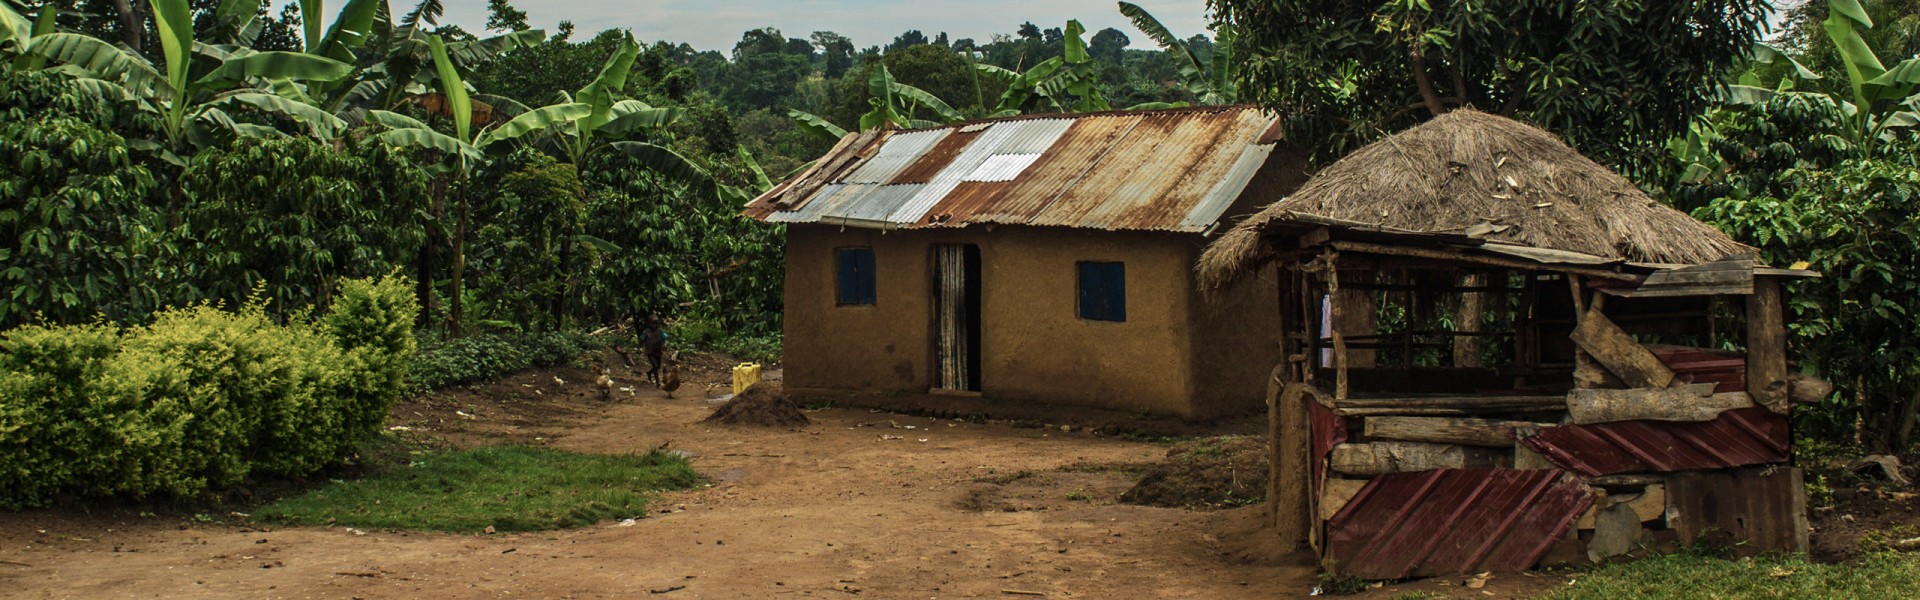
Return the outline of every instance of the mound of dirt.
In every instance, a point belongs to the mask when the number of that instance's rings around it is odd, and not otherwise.
[[[1248,505],[1260,502],[1265,498],[1268,475],[1268,447],[1264,438],[1247,436],[1223,436],[1198,439],[1176,444],[1168,450],[1166,461],[1150,467],[1137,484],[1121,496],[1121,502],[1141,505],[1206,509]]]
[[[808,425],[812,421],[781,390],[777,384],[762,382],[753,385],[715,410],[703,423],[723,425],[743,425],[773,427],[796,427]]]

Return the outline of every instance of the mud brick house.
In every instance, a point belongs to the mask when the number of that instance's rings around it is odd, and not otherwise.
[[[744,214],[766,222],[786,224],[785,381],[789,392],[801,394],[892,393],[980,394],[986,398],[1088,406],[1199,419],[1258,411],[1263,405],[1265,372],[1279,358],[1278,317],[1268,307],[1277,288],[1271,275],[1249,277],[1210,296],[1196,291],[1193,265],[1211,235],[1276,199],[1305,179],[1300,156],[1276,141],[1276,117],[1245,106],[1004,118],[910,130],[874,130],[848,135],[808,170],[749,203]]]
[[[1757,264],[1749,248],[1649,197],[1628,180],[1580,155],[1543,130],[1500,117],[1460,109],[1366,147],[1323,169],[1297,190],[1220,237],[1200,259],[1200,284],[1218,290],[1259,274],[1278,278],[1279,287],[1248,327],[1271,327],[1285,347],[1269,378],[1275,526],[1280,536],[1309,543],[1340,571],[1377,579],[1530,568],[1542,562],[1584,562],[1721,535],[1740,552],[1806,550],[1807,530],[1801,471],[1790,466],[1789,400],[1819,399],[1818,384],[1790,376],[1786,356],[1781,283],[1818,274]]]

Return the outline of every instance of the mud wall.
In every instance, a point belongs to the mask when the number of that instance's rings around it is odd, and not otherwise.
[[[1254,361],[1242,367],[1208,366],[1205,384],[1195,368],[1195,333],[1203,333],[1212,344],[1239,343],[1249,335],[1224,319],[1196,320],[1191,313],[1202,299],[1192,288],[1192,263],[1205,239],[1191,234],[1013,227],[885,232],[814,225],[790,225],[788,231],[786,290],[786,382],[795,390],[926,391],[932,380],[931,245],[966,242],[980,247],[982,276],[982,395],[992,398],[1041,401],[1199,418],[1246,411],[1261,406],[1265,375],[1274,360],[1219,346],[1209,350],[1212,357]],[[1125,263],[1127,318],[1126,322],[1083,321],[1077,315],[1077,262],[1116,261]],[[875,250],[877,302],[870,306],[837,306],[834,297],[834,248],[868,246]],[[1231,406],[1196,406],[1197,389],[1209,398],[1230,400]],[[1241,303],[1273,298],[1270,289],[1264,296],[1249,290]],[[1246,382],[1212,381],[1223,377],[1246,377]]]

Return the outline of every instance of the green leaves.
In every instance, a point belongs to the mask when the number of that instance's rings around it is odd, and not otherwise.
[[[192,16],[187,0],[150,0],[155,25],[166,62],[165,76],[172,90],[183,91],[187,89],[191,58],[194,45]]]
[[[789,109],[787,115],[797,123],[802,131],[824,140],[838,141],[847,135],[847,131],[819,116],[795,109]]]
[[[144,95],[153,93],[155,87],[169,85],[167,80],[143,57],[96,38],[73,33],[52,33],[34,38],[27,48],[28,53],[58,62],[76,66],[103,79],[119,82],[134,93]]]
[[[208,104],[212,106],[236,103],[289,117],[307,126],[316,138],[330,139],[336,136],[348,126],[344,121],[314,106],[294,101],[278,95],[267,93],[249,91],[230,94]]]
[[[575,101],[589,106],[591,110],[580,125],[580,136],[588,136],[614,118],[613,109],[617,94],[624,93],[629,72],[639,52],[639,45],[627,34],[594,80],[576,93]]]
[[[445,42],[439,35],[428,37],[428,42],[434,61],[440,87],[448,102],[448,109],[453,115],[456,133],[461,140],[473,139],[471,135],[472,105],[462,80],[447,54]]]
[[[251,78],[331,82],[349,75],[355,68],[351,65],[323,57],[295,52],[270,51],[254,53],[226,60],[198,81],[202,84],[223,81],[245,81]]]
[[[531,134],[557,128],[585,118],[592,113],[592,107],[583,103],[563,103],[538,108],[518,116],[506,123],[482,135],[476,146],[485,147],[496,142],[516,139]]]

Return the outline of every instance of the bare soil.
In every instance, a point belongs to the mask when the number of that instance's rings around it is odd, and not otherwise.
[[[614,399],[606,402],[593,384],[598,370],[566,368],[523,373],[500,382],[409,400],[394,407],[390,426],[409,438],[455,447],[517,443],[586,452],[629,453],[663,446],[688,452],[710,486],[665,494],[646,518],[560,531],[519,534],[450,534],[321,527],[270,528],[231,514],[192,515],[150,507],[68,507],[0,515],[0,596],[39,598],[163,597],[224,598],[633,598],[968,598],[1021,598],[1027,591],[1054,598],[1259,598],[1304,596],[1316,582],[1311,561],[1262,548],[1261,506],[1210,512],[1118,504],[1139,473],[1125,466],[1160,461],[1166,446],[1074,431],[910,416],[849,407],[806,411],[813,424],[797,428],[728,428],[703,425],[727,383],[719,365],[685,370],[686,383],[671,400],[619,367]],[[982,488],[989,488],[990,511],[962,506]]]
[[[1118,501],[1148,471],[1167,460],[1169,447],[1101,434],[1141,428],[1123,418],[1072,413],[1073,427],[1030,420],[978,422],[967,405],[952,407],[961,420],[844,407],[805,411],[812,424],[794,428],[718,427],[704,424],[729,384],[726,357],[696,357],[683,363],[686,381],[672,400],[641,382],[640,373],[616,365],[614,398],[606,401],[593,383],[599,369],[563,368],[522,373],[503,381],[407,400],[394,407],[389,425],[411,441],[448,447],[518,444],[597,453],[632,453],[665,446],[687,452],[710,485],[664,495],[647,518],[570,530],[519,534],[449,534],[320,527],[277,528],[249,522],[244,516],[149,506],[78,506],[0,514],[0,597],[43,598],[800,598],[1303,598],[1320,582],[1306,553],[1288,553],[1263,532],[1264,506],[1208,511],[1128,505]],[[1411,590],[1462,598],[1526,598],[1566,584],[1569,574],[1542,572],[1431,579],[1373,588],[1356,597],[1385,599]],[[1817,541],[1856,546],[1871,529],[1916,523],[1914,499],[1847,505],[1816,518]],[[1245,423],[1209,428],[1149,421],[1148,430],[1202,434],[1246,433]]]

